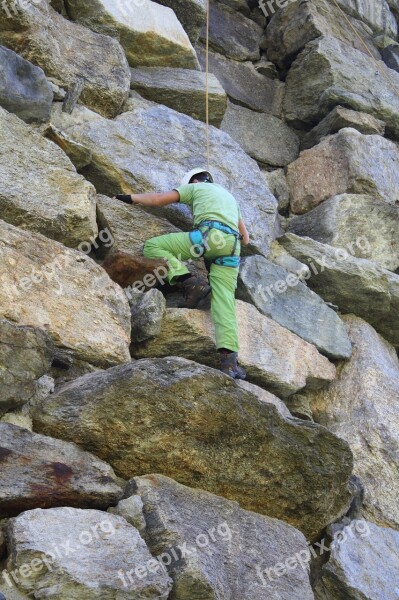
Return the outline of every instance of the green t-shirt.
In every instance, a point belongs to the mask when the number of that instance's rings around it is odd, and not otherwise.
[[[191,183],[174,189],[178,191],[181,203],[190,206],[194,219],[194,227],[205,220],[212,220],[221,222],[238,231],[238,222],[241,217],[241,212],[238,204],[233,195],[220,185],[211,183]]]

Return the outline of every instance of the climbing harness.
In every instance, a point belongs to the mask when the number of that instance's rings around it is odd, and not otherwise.
[[[235,254],[237,247],[238,241],[243,239],[243,236],[236,230],[221,222],[209,220],[201,222],[189,235],[191,243],[196,247],[201,249],[201,251],[198,256],[203,256],[206,251],[206,241],[212,229],[216,229],[228,235],[233,235],[235,239],[234,245],[231,254],[226,256],[220,256],[213,259],[209,262],[222,266],[233,268],[238,268],[240,264],[240,256],[236,256]],[[205,227],[204,231],[200,230]]]

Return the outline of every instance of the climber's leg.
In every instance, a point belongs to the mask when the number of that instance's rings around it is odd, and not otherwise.
[[[190,271],[183,262],[197,258],[193,252],[192,245],[188,233],[173,233],[151,238],[145,242],[143,254],[146,258],[158,259],[165,259],[168,264],[168,274],[166,279],[168,283],[173,285],[183,276],[190,275]]]
[[[213,263],[210,268],[211,302],[211,313],[215,329],[216,343],[217,350],[224,348],[233,352],[237,352],[239,348],[238,333],[238,326],[236,314],[236,307],[235,294],[239,269],[235,268],[220,266]]]

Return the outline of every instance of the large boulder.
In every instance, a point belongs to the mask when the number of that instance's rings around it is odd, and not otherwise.
[[[344,358],[349,358],[351,354],[351,345],[343,323],[335,311],[328,307],[322,299],[312,291],[296,276],[261,256],[252,256],[244,259],[241,265],[238,286],[237,297],[253,304],[261,313],[315,346],[322,353],[333,359]]]
[[[18,588],[34,597],[75,600],[112,600],[117,598],[121,600],[167,600],[172,586],[172,581],[162,568],[150,571],[145,578],[123,578],[136,564],[137,568],[145,569],[152,557],[138,531],[120,516],[89,509],[59,508],[30,510],[9,521],[7,529],[9,556],[5,573],[12,583],[11,573],[16,576]]]
[[[165,68],[137,68],[131,70],[132,77],[130,86],[146,99],[165,105],[177,111],[202,121],[206,121],[206,104],[205,100],[206,86],[206,74],[197,70]],[[226,110],[226,93],[213,73],[208,75],[209,123],[218,127],[221,123]]]
[[[178,185],[185,171],[204,163],[204,150],[206,142],[206,131],[203,123],[163,106],[148,104],[125,113],[114,120],[96,119],[67,129],[68,134],[77,141],[90,148],[93,153],[93,162],[83,170],[84,175],[93,182],[99,192],[111,196],[118,192],[126,193],[170,190]],[[273,237],[277,214],[277,202],[266,185],[258,166],[227,134],[210,126],[209,136],[212,171],[217,182],[232,191],[241,206],[243,217],[251,234],[251,249],[267,254]],[[192,220],[188,207],[170,205],[154,212],[161,216],[165,216],[179,227],[191,228]]]
[[[267,28],[265,38],[262,43],[262,47],[266,49],[268,58],[276,63],[282,68],[286,67],[310,41],[323,36],[329,35],[352,46],[361,52],[371,53],[376,59],[380,60],[380,56],[373,43],[373,39],[367,26],[357,19],[350,17],[344,18],[341,12],[334,3],[328,0],[309,0],[305,2],[290,2],[286,7],[279,10],[274,14]],[[360,42],[358,37],[354,34],[354,30],[358,33],[363,43]]]
[[[72,250],[39,234],[25,232],[0,220],[0,316],[22,325],[27,325],[47,330],[57,346],[70,349],[77,358],[99,366],[113,365],[129,361],[130,323],[130,312],[128,302],[123,291],[111,281],[105,271],[91,259],[78,251]]]
[[[343,194],[329,199],[306,214],[293,217],[288,223],[288,231],[301,236],[309,237],[323,243],[339,248],[351,246],[353,250],[353,256],[360,258],[368,258],[385,268],[394,271],[399,270],[399,204],[394,207],[367,195]],[[358,242],[363,239],[365,246]],[[367,254],[363,251],[367,246]]]
[[[231,60],[216,52],[209,51],[209,71],[215,75],[223,87],[229,97],[236,103],[257,111],[269,113],[279,117],[282,115],[282,105],[285,88],[285,84],[279,81],[268,78],[258,72],[253,63],[248,61],[242,62]],[[205,68],[205,52],[203,47],[198,47],[197,51],[202,68]]]
[[[80,100],[89,107],[107,117],[114,117],[119,113],[128,96],[130,83],[130,72],[124,52],[118,41],[107,36],[97,34],[82,26],[66,19],[59,14],[49,5],[48,0],[37,2],[20,2],[8,11],[10,15],[0,18],[0,44],[10,48],[29,61],[42,68],[47,76],[55,79],[61,87],[69,88],[79,80],[84,80],[84,85]]]
[[[297,160],[289,165],[287,177],[291,198],[291,208],[294,213],[299,214],[305,213],[327,199],[340,194],[371,194],[375,199],[394,205],[399,203],[399,149],[395,143],[378,135],[363,135],[356,130],[350,128],[346,128],[327,138],[311,149],[303,151]]]
[[[33,130],[14,115],[0,108],[0,206],[2,219],[21,228],[39,232],[68,246],[77,247],[81,242],[95,238],[97,234],[95,188],[81,176],[77,174],[75,168],[62,150]]]
[[[366,521],[358,520],[344,527],[342,531],[337,532],[331,545],[331,552],[329,560],[323,567],[321,573],[321,580],[315,588],[315,599],[320,600],[377,600],[397,600],[399,589],[399,532],[394,530],[380,527]]]
[[[348,442],[354,455],[354,474],[359,477],[364,487],[364,502],[361,510],[365,518],[383,526],[399,529],[399,507],[397,501],[399,490],[399,482],[397,476],[399,468],[399,440],[398,436],[399,422],[399,361],[395,349],[388,343],[368,324],[358,317],[351,315],[344,318],[353,347],[353,357],[345,364],[340,365],[338,377],[329,388],[315,393],[310,391],[306,394],[315,420],[327,427],[338,436]]]
[[[264,316],[253,306],[245,302],[237,301],[237,310],[240,344],[239,358],[242,365],[247,371],[248,379],[282,397],[290,396],[306,386],[317,387],[328,384],[335,376],[335,367],[325,357],[321,356],[313,345],[306,342],[268,317]],[[180,356],[217,368],[219,364],[219,357],[216,352],[214,330],[210,313],[200,310],[172,308],[166,311],[159,336],[134,349],[133,353],[136,358],[167,356],[173,355]]]
[[[206,18],[206,0],[156,0],[158,4],[170,7],[175,13],[193,44],[197,41]]]
[[[353,256],[355,244],[367,257],[369,250],[368,240],[363,236],[356,239],[355,243],[348,244],[346,248],[338,248],[315,241],[309,238],[303,238],[289,232],[278,240],[290,254],[300,261],[309,265],[309,273],[307,277],[309,286],[325,300],[338,306],[342,313],[353,313],[370,323],[391,343],[399,349],[399,276],[379,266],[373,261]]]
[[[45,508],[68,505],[83,508],[88,507],[102,509],[118,502],[122,495],[122,490],[117,483],[115,475],[111,467],[99,459],[70,443],[33,433],[20,427],[6,423],[0,423],[0,451],[2,467],[0,473],[0,517],[16,515],[23,511],[35,508]]]
[[[232,600],[264,600],[266,585],[268,596],[288,600],[298,596],[303,600],[313,600],[314,596],[309,581],[306,556],[309,552],[306,541],[302,534],[289,525],[278,520],[242,510],[238,504],[200,490],[191,489],[161,475],[150,475],[143,477],[138,477],[129,482],[126,493],[136,493],[141,498],[148,525],[144,533],[145,539],[152,553],[161,558],[174,582],[172,594],[178,600],[228,598]],[[284,567],[279,577],[275,577],[274,567],[278,560]],[[181,548],[188,548],[186,553]]]
[[[123,48],[130,66],[162,67],[178,67],[192,69],[199,68],[196,54],[187,35],[173,10],[150,0],[140,0],[140,7],[128,0],[92,0],[85,2],[78,0],[66,0],[70,17],[85,26],[99,33],[110,34],[118,37]]]
[[[0,105],[10,112],[14,113],[20,118],[29,123],[36,122],[44,122],[49,119],[53,97],[53,91],[41,68],[35,66],[7,48],[0,47],[0,63],[2,67],[0,74]]]
[[[350,496],[347,485],[352,468],[352,457],[347,444],[317,424],[284,418],[273,404],[261,401],[254,395],[240,388],[234,381],[220,372],[181,358],[171,357],[163,359],[141,360],[122,366],[84,376],[66,385],[35,408],[34,430],[77,443],[111,464],[117,473],[125,478],[153,473],[164,474],[185,485],[205,490],[239,502],[243,508],[285,520],[312,537],[346,510]]]
[[[53,344],[47,332],[29,327],[20,327],[4,319],[0,319],[0,416],[8,410],[20,407],[33,397],[37,388],[37,381],[49,371],[54,354]]]
[[[309,43],[293,64],[287,76],[284,104],[286,119],[300,127],[315,125],[337,105],[368,113],[385,122],[387,131],[392,136],[399,139],[399,74],[385,66],[382,61],[376,65],[369,56],[332,37],[324,37]]]
[[[297,159],[299,152],[299,140],[296,134],[280,119],[270,114],[256,112],[229,102],[221,127],[223,131],[227,132],[249,155],[260,163],[275,167],[285,166]]]
[[[260,45],[263,29],[256,23],[252,20],[228,6],[215,0],[210,0],[210,7],[209,34],[209,44],[213,49],[229,58],[239,61],[254,61],[260,59]],[[204,26],[201,37],[201,41],[205,44],[206,36],[206,26]]]

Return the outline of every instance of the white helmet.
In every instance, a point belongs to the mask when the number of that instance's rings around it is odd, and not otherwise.
[[[194,175],[197,175],[204,172],[209,174],[211,179],[212,184],[214,182],[212,174],[205,168],[195,168],[185,174],[181,182],[182,186],[190,183],[190,181]]]

